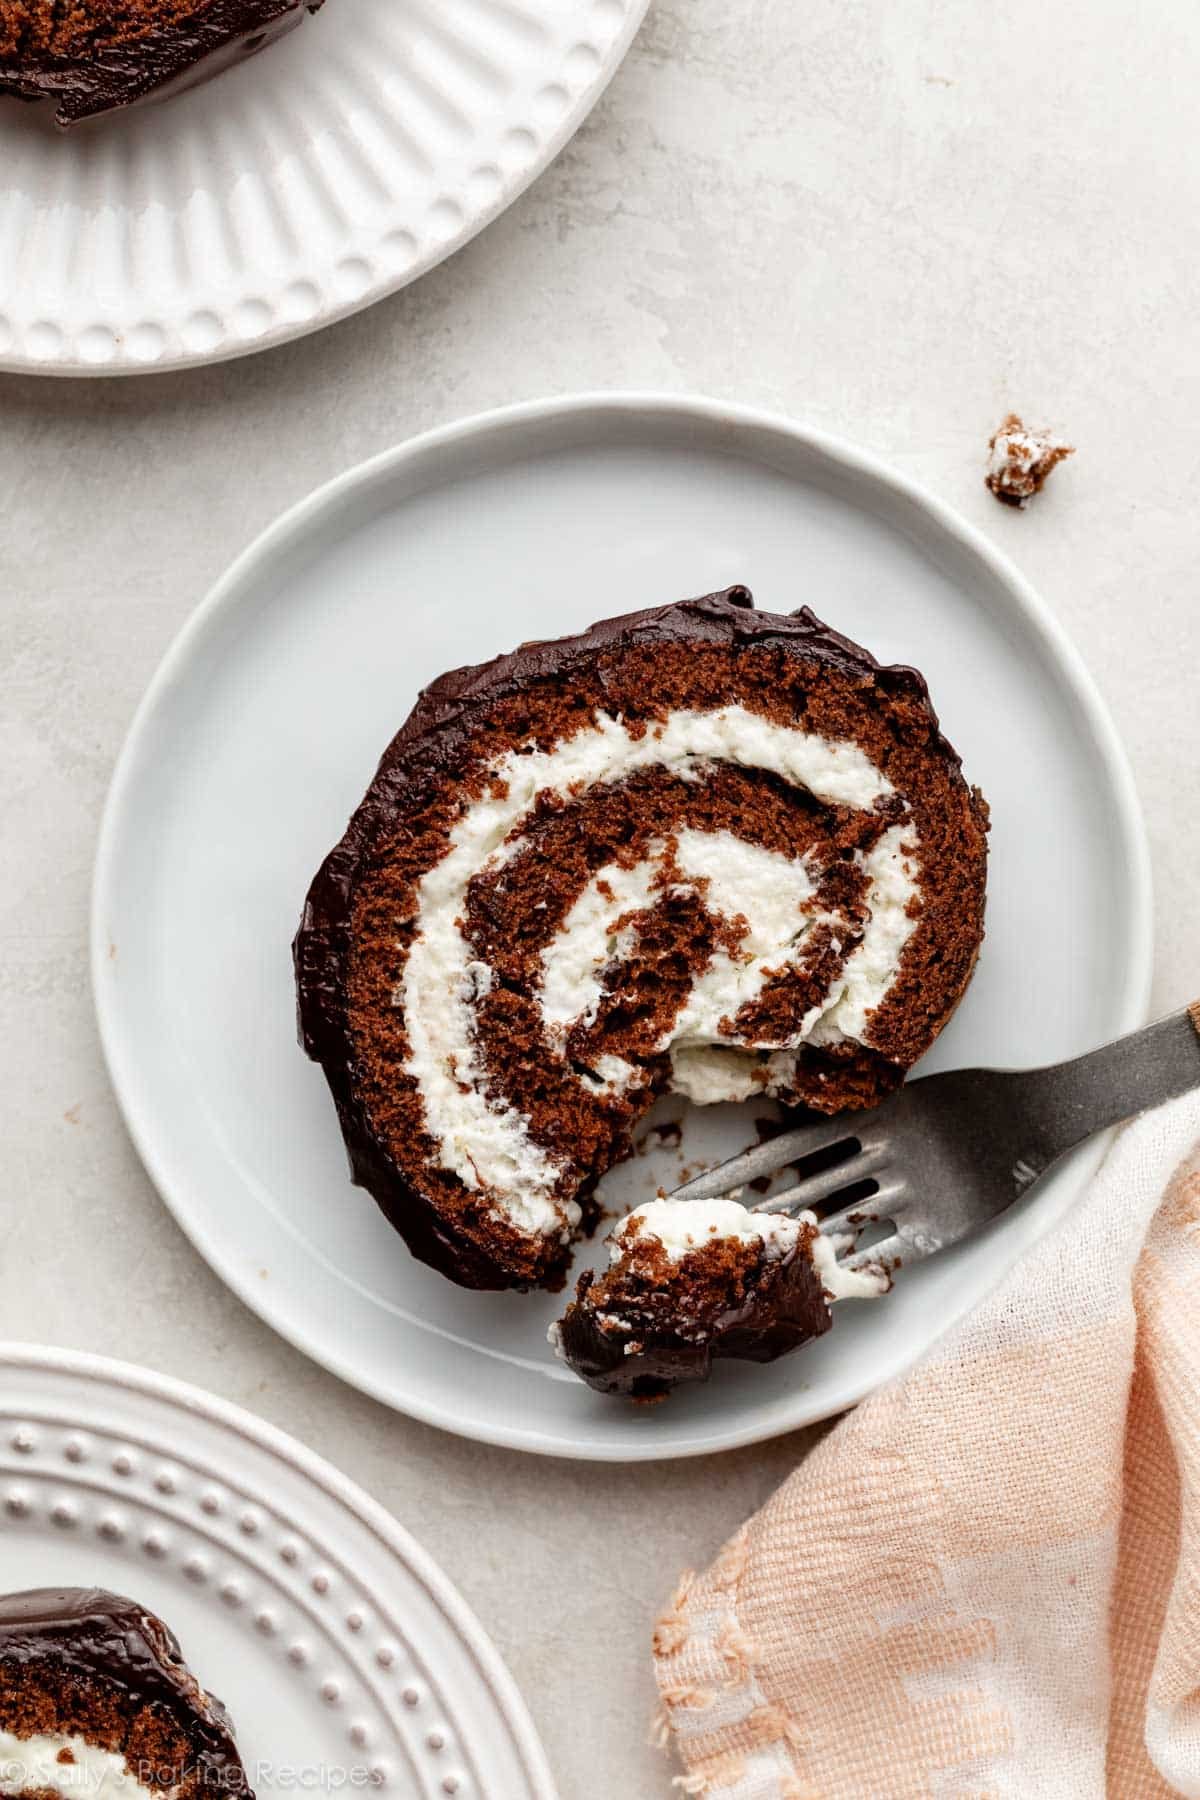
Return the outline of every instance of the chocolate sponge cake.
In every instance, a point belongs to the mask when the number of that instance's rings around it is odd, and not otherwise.
[[[323,0],[69,0],[0,0],[0,92],[30,100],[51,100],[57,105],[57,123],[66,126],[191,84],[264,47],[323,4]]]
[[[134,1602],[101,1590],[37,1590],[0,1598],[0,1795],[28,1800],[80,1800],[91,1794],[113,1794],[124,1800],[223,1800],[236,1796],[253,1800],[225,1712],[187,1670],[174,1637],[158,1618]]]
[[[831,1303],[841,1298],[872,1298],[887,1288],[886,1276],[838,1268],[836,1241],[821,1235],[815,1215],[751,1211],[735,1200],[694,1201],[659,1198],[639,1208],[617,1226],[608,1241],[610,1268],[598,1277],[586,1271],[562,1322],[551,1329],[551,1340],[565,1361],[593,1388],[644,1402],[662,1399],[677,1384],[707,1380],[715,1357],[768,1362],[823,1334],[831,1324]]]
[[[302,1039],[333,1091],[356,1180],[370,1190],[417,1255],[467,1287],[559,1286],[597,1179],[629,1150],[631,1129],[659,1093],[674,1089],[701,1103],[765,1094],[830,1111],[870,1104],[893,1089],[936,1037],[966,987],[983,934],[987,811],[939,729],[923,680],[911,668],[885,667],[804,609],[788,617],[756,611],[744,587],[719,594],[603,622],[585,632],[448,674],[428,688],[386,753],[364,800],[311,886],[294,948]]]

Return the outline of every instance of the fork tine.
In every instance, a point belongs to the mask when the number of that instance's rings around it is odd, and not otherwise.
[[[904,1255],[909,1248],[901,1235],[897,1233],[862,1250],[854,1251],[838,1259],[838,1266],[848,1272],[859,1272],[877,1265],[887,1266],[889,1262]]]
[[[861,1181],[873,1178],[887,1160],[884,1146],[873,1146],[831,1167],[805,1178],[778,1195],[765,1198],[750,1209],[754,1211],[778,1211],[807,1208]],[[873,1197],[858,1204],[863,1207],[873,1204]]]
[[[872,1216],[869,1210],[873,1205],[876,1197],[872,1196],[819,1220],[819,1229],[826,1237],[849,1236],[855,1237]]]
[[[839,1144],[857,1139],[856,1116],[843,1114],[778,1135],[718,1165],[672,1191],[671,1198],[697,1200],[723,1197],[755,1180],[772,1177],[791,1163]]]
[[[892,1181],[873,1194],[820,1219],[820,1228],[823,1233],[832,1236],[858,1232],[866,1224],[876,1219],[892,1218],[894,1206],[904,1198],[905,1190],[900,1182]]]

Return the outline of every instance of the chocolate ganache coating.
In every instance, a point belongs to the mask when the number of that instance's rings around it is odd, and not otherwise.
[[[0,0],[0,93],[31,101],[47,100],[57,104],[56,123],[65,127],[154,98],[163,98],[214,75],[266,47],[322,6],[325,0],[119,0],[89,0],[66,11],[49,0]]]
[[[881,754],[930,790],[915,802],[930,833],[928,850],[950,873],[929,885],[896,1000],[872,1043],[811,1052],[810,1086],[791,1099],[832,1109],[878,1100],[936,1035],[969,978],[982,932],[987,807],[962,780],[958,757],[940,731],[922,675],[910,667],[884,666],[805,607],[788,616],[757,611],[745,586],[605,620],[578,635],[524,644],[511,654],[445,674],[425,689],[386,751],[360,807],[311,884],[293,946],[301,1042],[328,1080],[349,1155],[352,1179],[369,1191],[418,1257],[466,1287],[560,1286],[569,1256],[570,1229],[536,1244],[501,1215],[484,1191],[469,1193],[439,1163],[411,1088],[403,1015],[394,997],[416,921],[413,886],[449,833],[495,756],[568,739],[602,713],[651,731],[666,709],[745,705],[783,727],[851,740],[869,719]],[[751,839],[760,816],[782,840],[808,830],[845,890],[829,904],[852,916],[862,900],[853,859],[885,829],[895,798],[874,814],[835,809],[827,826],[804,796],[750,770],[716,764],[710,813],[697,830],[732,830]],[[526,1035],[511,1055],[510,1021],[528,1019],[528,983],[537,945],[520,968],[506,955],[531,916],[520,895],[473,882],[463,929],[500,972],[478,1002],[495,1074],[512,1079],[517,1113],[532,1116],[519,1088],[547,1068]],[[638,1049],[644,1084],[600,1119],[601,1102],[566,1070],[544,1141],[568,1146],[576,1102],[590,1135],[574,1200],[589,1223],[589,1194],[606,1168],[628,1152],[628,1126],[670,1081],[669,1060]],[[533,808],[529,830],[551,879],[593,826],[569,798],[564,804]],[[670,805],[700,806],[704,785],[649,771],[627,805],[633,829],[646,828],[637,808],[659,805],[668,834]],[[762,1042],[780,1042],[809,1003],[798,983],[771,996],[777,1015],[763,1019]],[[713,954],[703,920],[682,905],[670,924],[694,957]],[[612,808],[621,797],[615,784],[596,790]],[[832,930],[829,957],[849,953]]]
[[[657,1308],[652,1301],[640,1315],[636,1304],[613,1315],[594,1290],[605,1283],[590,1270],[581,1274],[575,1295],[556,1331],[562,1359],[594,1390],[643,1402],[659,1401],[678,1385],[708,1381],[714,1360],[726,1358],[767,1364],[825,1333],[833,1322],[828,1300],[812,1262],[807,1240],[780,1259],[765,1264],[759,1277],[749,1284],[738,1300],[713,1317],[693,1314],[679,1282],[672,1283],[669,1304]]]
[[[186,1665],[175,1637],[158,1617],[134,1601],[100,1589],[39,1589],[0,1597],[0,1671],[28,1669],[31,1680],[50,1674],[94,1680],[117,1689],[136,1706],[155,1708],[173,1719],[191,1747],[191,1760],[200,1788],[215,1795],[253,1800],[224,1706],[200,1687]]]

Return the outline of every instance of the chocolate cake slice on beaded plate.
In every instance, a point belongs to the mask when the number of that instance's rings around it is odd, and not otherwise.
[[[756,611],[747,589],[737,589],[604,622],[577,636],[536,644],[433,683],[391,745],[347,831],[312,883],[294,947],[303,1042],[331,1085],[356,1180],[370,1190],[416,1254],[467,1287],[560,1286],[599,1177],[630,1150],[631,1130],[659,1094],[673,1089],[700,1103],[764,1094],[829,1112],[871,1104],[893,1089],[936,1037],[967,985],[983,934],[987,810],[940,731],[922,678],[910,668],[885,667],[805,610],[786,616]]]
[[[130,1600],[99,1590],[35,1590],[0,1598],[0,1794],[7,1800],[244,1800],[254,1800],[223,1708],[189,1673],[173,1635],[154,1614]]]
[[[0,92],[28,100],[51,100],[57,105],[57,122],[63,126],[183,89],[262,49],[323,4],[323,0],[67,0],[0,0]]]

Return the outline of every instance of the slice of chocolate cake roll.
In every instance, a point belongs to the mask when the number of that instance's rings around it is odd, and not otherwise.
[[[234,1796],[254,1800],[223,1708],[191,1675],[169,1630],[156,1616],[132,1601],[100,1590],[36,1590],[0,1598],[0,1794],[7,1800],[159,1800],[222,1800]]]
[[[788,617],[757,612],[746,589],[738,589],[601,623],[577,637],[526,645],[511,655],[445,676],[425,692],[387,753],[347,832],[313,880],[294,947],[303,1043],[327,1073],[357,1181],[370,1190],[417,1255],[468,1287],[559,1285],[598,1178],[630,1149],[630,1131],[659,1093],[674,1089],[701,1103],[765,1094],[830,1111],[871,1104],[894,1088],[936,1037],[966,987],[983,935],[987,810],[940,731],[920,675],[880,665],[805,609]]]
[[[70,0],[0,0],[0,92],[28,100],[50,100],[57,106],[56,120],[63,127],[189,86],[265,47],[322,5],[324,0]]]
[[[875,1297],[889,1286],[884,1274],[844,1271],[837,1264],[838,1243],[820,1233],[815,1216],[752,1211],[735,1200],[694,1201],[659,1198],[637,1209],[618,1225],[608,1241],[610,1269],[598,1276],[586,1271],[561,1323],[551,1328],[551,1340],[564,1360],[594,1389],[643,1401],[659,1400],[678,1384],[707,1380],[716,1357],[767,1363],[826,1332],[831,1324],[831,1303],[838,1299]]]

